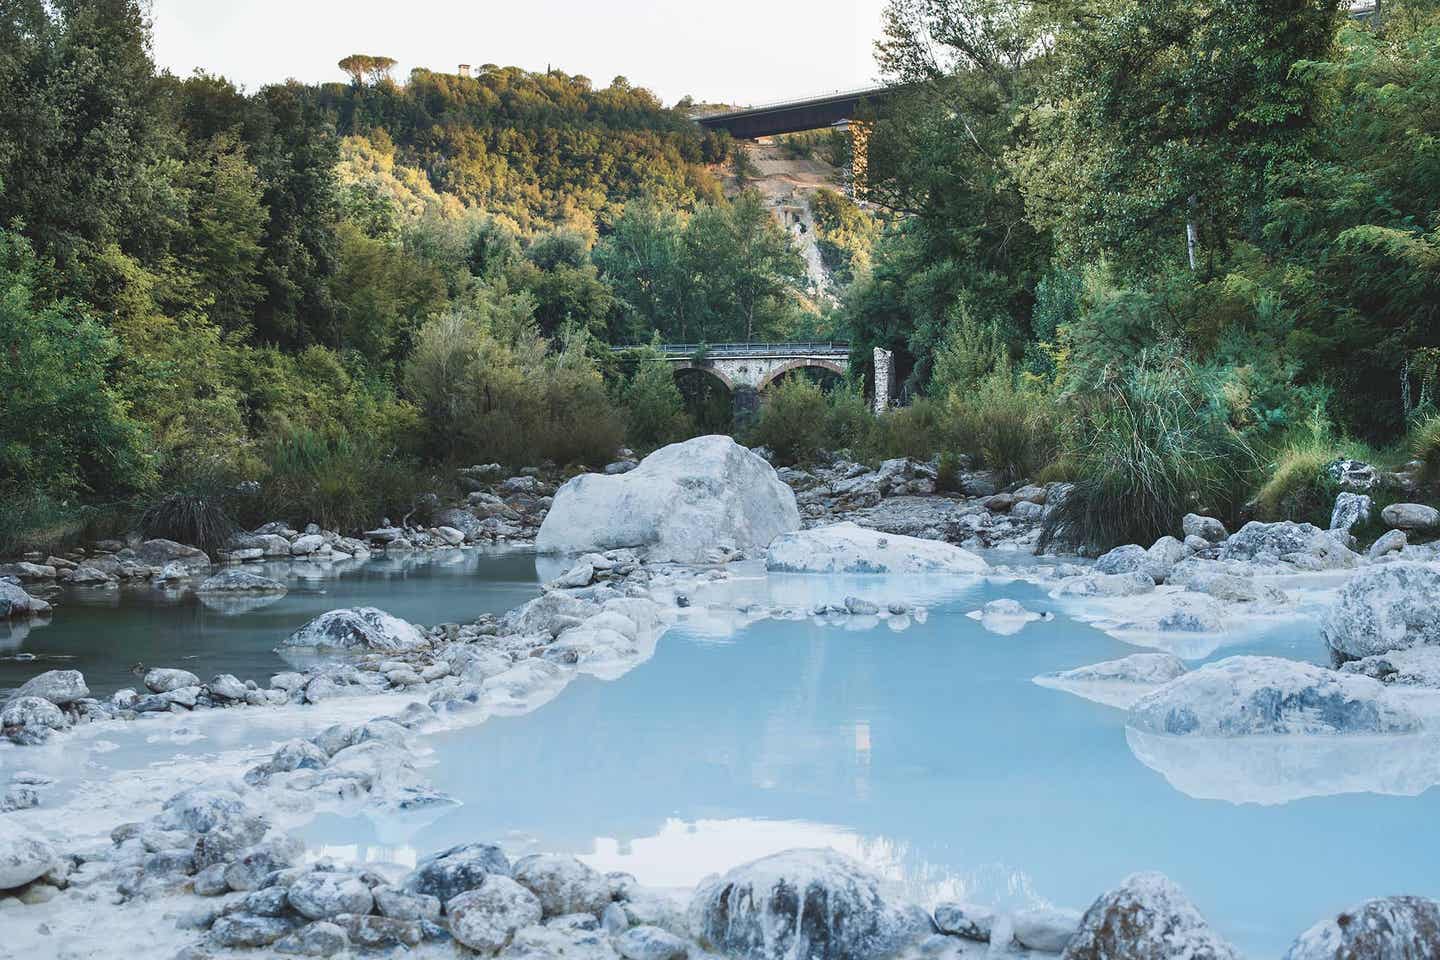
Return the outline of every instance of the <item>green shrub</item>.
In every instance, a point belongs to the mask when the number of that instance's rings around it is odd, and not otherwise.
[[[1076,473],[1073,490],[1046,515],[1039,548],[1061,541],[1094,553],[1125,543],[1149,544],[1161,536],[1178,532],[1184,513],[1202,507],[1226,512],[1254,465],[1255,455],[1211,401],[1214,393],[1192,367],[1179,359],[1157,364],[1142,356],[1136,366],[1107,376],[1080,411],[1073,450],[1068,451]]]
[[[28,494],[0,491],[0,556],[12,556],[27,550],[53,551],[78,540],[87,526],[92,511],[72,502],[62,501],[45,494]]]
[[[947,419],[942,405],[928,398],[919,397],[910,406],[888,409],[877,419],[875,441],[872,445],[873,459],[887,459],[899,457],[909,457],[919,460],[927,460],[943,449],[952,448],[947,431]]]
[[[302,428],[274,435],[266,446],[265,457],[269,473],[262,483],[261,508],[266,519],[282,519],[296,525],[314,522],[324,528],[348,533],[376,524],[382,516],[401,517],[413,509],[416,496],[427,484],[428,479],[420,476],[415,466],[385,449],[343,432],[324,434]]]
[[[695,426],[685,409],[685,402],[669,364],[659,359],[641,360],[635,375],[623,390],[628,442],[637,450],[648,451],[694,435]]]
[[[1037,388],[1026,388],[1018,385],[1007,364],[1000,364],[966,396],[952,395],[949,406],[952,423],[950,428],[951,440],[961,451],[976,454],[980,465],[999,474],[1003,484],[1034,477],[1055,458],[1059,448],[1063,419],[1048,395]]]
[[[855,455],[861,455],[870,447],[876,427],[876,420],[862,394],[847,383],[832,390],[827,397],[828,405],[825,429],[828,448],[833,451],[848,450]]]
[[[766,392],[759,419],[752,430],[755,443],[770,448],[777,463],[788,465],[802,464],[812,462],[825,445],[825,426],[829,410],[827,399],[819,386],[804,377],[786,377]]]
[[[946,492],[961,492],[962,461],[958,454],[948,451],[939,455],[936,484],[938,490]]]
[[[1258,518],[1270,521],[1286,519],[1313,522],[1326,527],[1339,486],[1328,474],[1327,466],[1337,458],[1337,451],[1328,444],[1309,440],[1285,446],[1270,466],[1268,477],[1257,492],[1255,501]]]
[[[406,391],[421,409],[430,433],[428,447],[435,460],[474,463],[493,461],[513,466],[534,465],[546,459],[563,464],[604,465],[624,441],[625,425],[609,396],[594,361],[586,355],[584,337],[577,337],[559,353],[547,353],[549,343],[537,335],[523,305],[506,318],[498,318],[496,306],[478,303],[459,306],[424,323],[404,372]]]

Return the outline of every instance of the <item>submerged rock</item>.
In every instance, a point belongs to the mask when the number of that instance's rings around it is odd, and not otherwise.
[[[1028,623],[1049,619],[1054,615],[1034,612],[1027,609],[1018,601],[1006,598],[986,602],[983,608],[967,613],[967,618],[978,621],[985,630],[1003,636],[1013,635],[1020,632]]]
[[[1337,661],[1355,659],[1423,645],[1440,644],[1440,572],[1427,565],[1411,563],[1388,563],[1363,571],[1348,582],[1322,620],[1321,637]]]
[[[819,528],[782,534],[771,542],[765,564],[770,572],[876,574],[937,574],[976,575],[989,571],[989,565],[977,555],[948,543],[880,532],[860,527],[851,521]]]
[[[283,594],[287,592],[286,586],[279,581],[242,570],[229,569],[205,579],[196,587],[197,593]]]
[[[1238,960],[1235,950],[1215,933],[1182,891],[1163,875],[1156,873],[1139,873],[1126,878],[1119,887],[1104,894],[1085,912],[1078,929],[1065,948],[1062,960]]]
[[[1038,685],[1070,692],[1090,700],[1126,710],[1157,688],[1187,672],[1186,666],[1180,658],[1168,653],[1141,653],[1118,659],[1035,677],[1033,682]]]
[[[281,649],[302,649],[368,651],[408,651],[424,646],[427,640],[414,625],[371,606],[333,610],[311,620],[282,642]]]
[[[210,565],[210,558],[205,552],[197,548],[165,539],[152,539],[143,543],[135,549],[136,558],[142,562],[154,567],[164,567],[171,563],[178,563],[193,570],[205,568]]]
[[[1297,661],[1269,657],[1239,656],[1208,664],[1174,680],[1138,701],[1129,711],[1129,726],[1154,734],[1224,737],[1275,734],[1411,733],[1419,729],[1420,719],[1379,682]]]
[[[829,849],[787,851],[735,868],[723,876],[706,879],[695,891],[689,907],[690,927],[705,948],[742,960],[785,960],[794,956],[812,960],[872,960],[887,957],[934,931],[928,916],[916,907],[893,902],[881,893],[878,879],[853,860]]]
[[[799,528],[799,515],[794,495],[764,460],[725,436],[706,436],[662,448],[644,459],[636,469],[620,475],[585,474],[571,479],[558,490],[536,538],[536,549],[543,553],[585,553],[627,548],[644,550],[651,561],[703,563],[712,549],[723,546],[744,552],[764,550],[776,536]]]
[[[1286,954],[1284,960],[1420,960],[1440,957],[1440,901],[1412,896],[1396,896],[1365,901],[1315,925],[1299,936]]]

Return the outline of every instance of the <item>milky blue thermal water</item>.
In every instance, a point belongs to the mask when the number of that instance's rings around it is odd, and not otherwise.
[[[245,569],[284,581],[290,589],[284,597],[198,597],[189,589],[161,589],[146,583],[109,589],[69,588],[51,599],[57,608],[48,622],[0,624],[0,693],[47,669],[79,669],[96,696],[137,684],[136,667],[182,667],[206,679],[220,672],[264,683],[273,672],[290,668],[273,651],[280,640],[315,616],[339,607],[372,605],[422,625],[473,620],[482,613],[502,613],[537,594],[535,558],[532,551],[459,549],[334,563],[298,561],[246,565]]]
[[[499,840],[515,851],[570,852],[603,869],[628,870],[649,886],[684,886],[758,856],[797,846],[831,846],[859,857],[922,901],[957,898],[1007,908],[1043,901],[1079,909],[1134,870],[1159,869],[1181,885],[1218,929],[1252,957],[1279,957],[1295,935],[1328,913],[1367,897],[1399,892],[1440,896],[1440,790],[1431,789],[1436,745],[1406,737],[1321,744],[1127,741],[1123,712],[1031,683],[1032,677],[1138,651],[1063,616],[999,637],[962,615],[986,600],[1008,595],[1042,611],[1053,604],[1034,586],[977,584],[934,597],[927,621],[898,631],[883,622],[760,621],[729,635],[698,613],[666,634],[654,658],[613,683],[582,677],[537,712],[437,734],[426,775],[463,804],[419,820],[324,816],[303,833],[336,855],[403,860],[463,841]],[[1319,647],[1310,627],[1291,627],[1231,648],[1318,659]],[[778,580],[765,599],[784,601],[867,589],[839,582]],[[872,585],[876,598],[926,594],[921,584]]]

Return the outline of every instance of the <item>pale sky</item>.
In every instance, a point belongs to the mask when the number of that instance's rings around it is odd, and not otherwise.
[[[184,77],[200,66],[251,89],[292,77],[307,82],[344,79],[335,62],[355,51],[398,59],[395,76],[403,80],[413,66],[453,71],[459,63],[513,65],[542,72],[547,66],[587,76],[601,88],[617,75],[655,91],[668,105],[686,94],[715,102],[754,103],[865,85],[876,79],[873,49],[885,0],[711,0],[705,3],[666,0],[261,0],[153,0],[154,52],[158,65]]]

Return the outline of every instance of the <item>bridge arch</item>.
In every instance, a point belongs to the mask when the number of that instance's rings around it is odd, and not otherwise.
[[[786,374],[799,369],[819,369],[828,371],[843,378],[848,372],[845,366],[833,360],[821,358],[797,358],[783,363],[767,373],[761,380],[756,390],[763,393],[773,382]]]
[[[675,363],[673,373],[677,376],[683,373],[694,371],[707,374],[717,380],[729,391],[733,394],[736,390],[736,384],[724,371],[712,365],[689,362]]]

